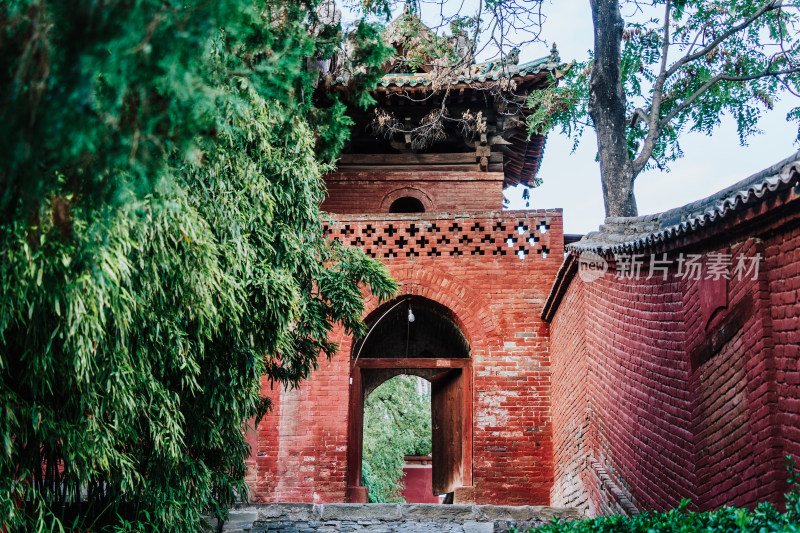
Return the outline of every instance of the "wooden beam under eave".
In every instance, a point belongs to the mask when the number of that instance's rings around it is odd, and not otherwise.
[[[472,363],[471,358],[452,358],[444,357],[442,358],[369,358],[358,359],[355,363],[355,367],[369,369],[396,368],[440,368],[444,369],[453,368],[463,368],[470,367]]]

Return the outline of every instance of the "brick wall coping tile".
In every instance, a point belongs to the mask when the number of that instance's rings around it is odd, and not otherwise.
[[[577,259],[582,253],[591,252],[608,258],[620,253],[661,252],[686,246],[714,236],[719,232],[729,230],[729,225],[740,226],[790,203],[794,206],[800,205],[800,150],[789,157],[708,197],[665,212],[635,217],[608,217],[597,232],[590,232],[579,241],[564,247],[567,254],[557,274],[540,316],[549,322],[557,310],[563,296],[578,269]],[[722,224],[725,219],[730,223]],[[741,215],[738,219],[732,215]]]
[[[329,214],[333,219],[339,222],[356,221],[378,222],[401,221],[449,220],[458,219],[482,219],[513,218],[530,219],[549,216],[560,217],[564,211],[560,208],[553,209],[509,210],[503,210],[476,212],[454,212],[416,213],[403,214],[387,213],[365,214]]]

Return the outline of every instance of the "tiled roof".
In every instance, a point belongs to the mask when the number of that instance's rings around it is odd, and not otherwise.
[[[785,190],[793,188],[800,194],[800,151],[784,160],[708,197],[675,209],[656,214],[637,217],[607,218],[599,231],[588,233],[582,240],[567,247],[568,252],[594,251],[603,255],[627,252],[638,252],[691,233],[722,220],[739,211],[777,195]]]
[[[563,66],[557,53],[519,65],[509,64],[505,68],[502,61],[492,61],[474,65],[463,71],[455,73],[442,80],[438,80],[440,85],[448,83],[453,85],[462,84],[483,83],[497,81],[503,78],[518,78],[537,74],[544,71],[551,72],[558,68]],[[432,85],[434,81],[434,73],[391,73],[383,76],[377,84],[381,87],[405,87],[428,86]]]
[[[379,80],[377,88],[400,87],[431,87],[435,81],[438,86],[453,85],[464,85],[490,83],[503,79],[519,79],[545,72],[554,72],[560,68],[566,68],[566,64],[561,62],[558,52],[554,47],[550,55],[524,63],[519,65],[498,60],[490,61],[473,65],[455,71],[451,74],[444,76],[435,72],[409,73],[387,73]],[[344,86],[348,84],[351,78],[350,72],[345,69],[340,71],[332,82],[332,86]]]

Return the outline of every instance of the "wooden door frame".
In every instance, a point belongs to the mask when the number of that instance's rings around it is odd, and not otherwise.
[[[364,376],[364,371],[379,369],[415,370],[430,369],[441,369],[443,373],[453,369],[461,369],[464,388],[462,407],[464,415],[462,429],[462,459],[463,485],[472,485],[473,441],[472,431],[473,427],[472,391],[473,381],[471,358],[366,358],[358,360],[351,364],[348,427],[346,483],[348,501],[357,498],[352,494],[360,494],[362,469],[363,452]]]

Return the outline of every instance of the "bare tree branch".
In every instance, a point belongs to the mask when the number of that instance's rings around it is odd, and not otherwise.
[[[658,120],[660,115],[660,109],[663,98],[663,90],[667,77],[667,64],[670,41],[669,22],[672,5],[671,0],[667,0],[665,8],[663,31],[663,42],[661,56],[661,62],[659,75],[654,85],[653,96],[648,123],[648,132],[642,149],[635,159],[632,164],[635,175],[644,167],[652,154],[659,136],[660,136],[660,131],[657,127]]]
[[[666,75],[667,79],[677,72],[682,66],[705,56],[725,40],[736,33],[748,27],[759,18],[766,13],[772,11],[781,9],[783,6],[783,0],[771,0],[758,9],[753,15],[737,25],[733,26],[705,46],[700,50],[692,54],[688,54],[680,59],[667,70]]]
[[[792,68],[776,71],[767,71],[760,73],[747,76],[734,76],[726,74],[720,74],[712,78],[708,81],[660,121],[657,127],[661,131],[672,119],[689,106],[704,93],[717,83],[722,81],[741,82],[750,81],[766,77],[773,77],[796,73],[800,72],[800,66]]]
[[[629,126],[631,128],[635,128],[639,121],[642,120],[649,124],[651,120],[651,118],[646,111],[641,108],[636,108],[633,113],[633,115],[630,121]]]

